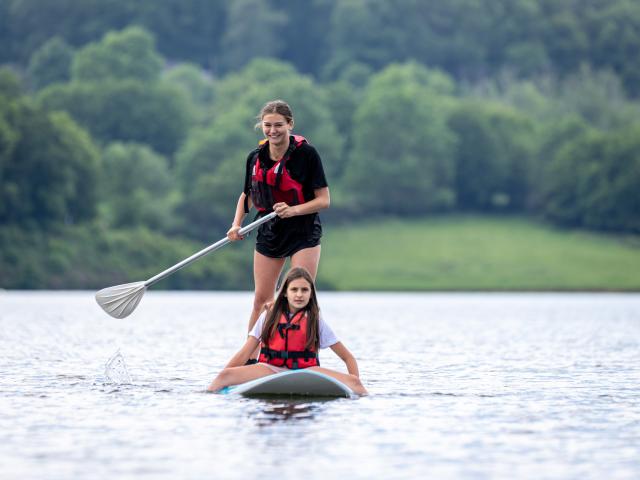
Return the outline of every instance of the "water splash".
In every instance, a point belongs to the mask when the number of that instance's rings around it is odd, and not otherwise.
[[[105,376],[109,382],[120,385],[127,384],[131,384],[132,380],[127,368],[124,358],[119,349],[118,349],[114,355],[108,360],[105,366]]]

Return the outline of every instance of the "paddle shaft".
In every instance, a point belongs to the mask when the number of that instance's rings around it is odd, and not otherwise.
[[[231,242],[227,237],[224,238],[194,254],[175,265],[156,275],[144,282],[144,288],[148,287],[156,283],[182,268],[190,264],[201,257],[221,248],[222,247]],[[239,230],[239,235],[244,235],[277,216],[276,212],[271,212],[271,213],[255,221]]]

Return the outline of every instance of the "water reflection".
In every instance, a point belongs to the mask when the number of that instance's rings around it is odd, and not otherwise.
[[[333,400],[324,398],[311,400],[308,398],[302,399],[284,398],[273,398],[271,399],[257,399],[253,401],[259,402],[259,406],[251,415],[255,418],[257,426],[264,427],[279,423],[308,421],[314,419],[319,410],[321,405],[325,402]]]

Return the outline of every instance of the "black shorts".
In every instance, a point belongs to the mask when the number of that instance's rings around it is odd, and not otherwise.
[[[314,214],[284,219],[277,218],[273,221],[268,222],[259,227],[256,242],[256,251],[263,255],[274,258],[286,258],[305,248],[311,248],[320,245],[322,233],[322,227],[318,214]]]

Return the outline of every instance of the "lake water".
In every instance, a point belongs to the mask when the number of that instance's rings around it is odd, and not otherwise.
[[[320,293],[324,317],[358,359],[363,382],[372,394],[367,397],[314,402],[249,399],[204,393],[209,381],[243,342],[251,298],[249,293],[170,293],[150,291],[129,319],[115,320],[103,313],[93,301],[93,292],[0,292],[0,479],[148,478],[161,479],[244,478],[312,479],[344,477],[353,479],[434,478],[461,479],[640,479],[640,294],[379,294]],[[119,348],[132,380],[130,385],[113,384],[105,374],[105,363]],[[330,350],[322,351],[323,366],[341,369],[341,363]]]

